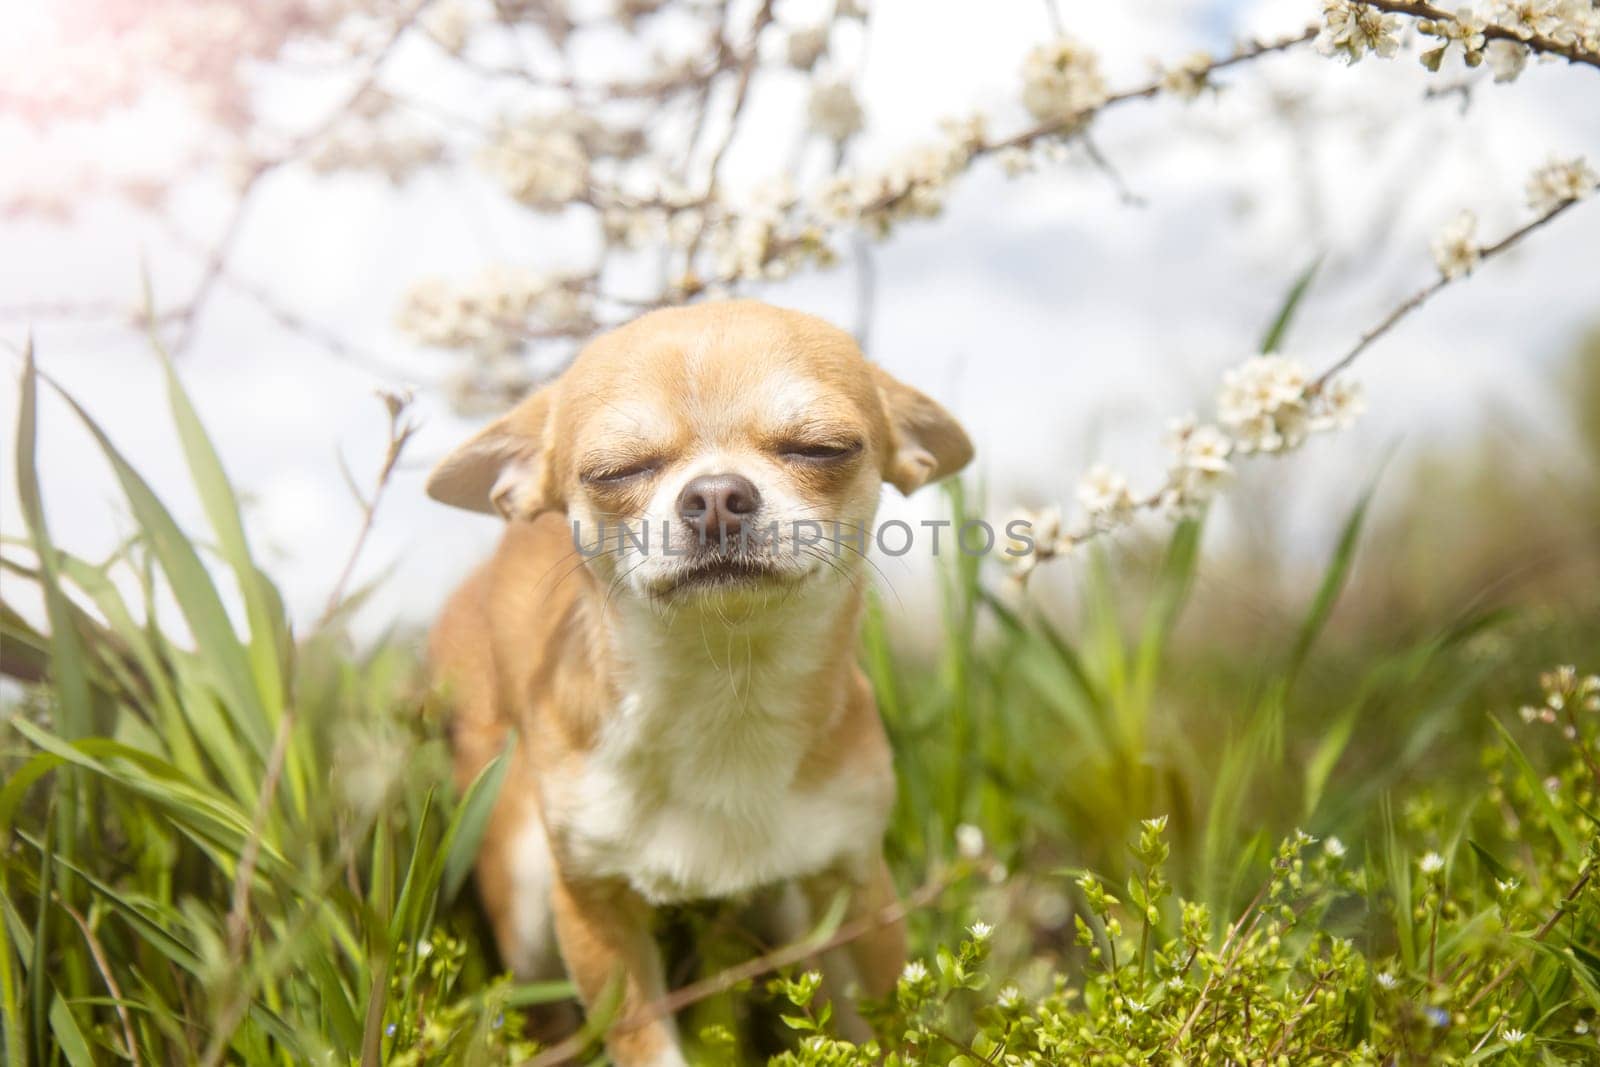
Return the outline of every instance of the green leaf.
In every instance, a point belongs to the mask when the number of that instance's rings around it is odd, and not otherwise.
[[[1299,629],[1285,672],[1284,685],[1286,690],[1292,687],[1318,637],[1324,628],[1348,577],[1375,487],[1369,486],[1343,525],[1334,553],[1326,568],[1311,606]]]
[[[58,1048],[73,1067],[94,1067],[96,1061],[78,1024],[66,1002],[58,993],[53,997],[49,1010],[49,1022]]]
[[[267,714],[249,659],[234,630],[215,585],[190,540],[173,518],[170,512],[83,407],[56,383],[51,382],[90,432],[108,461],[172,588],[173,594],[233,723],[263,764],[272,739]],[[202,739],[207,746],[234,743],[231,738],[209,737]]]
[[[172,415],[196,491],[218,541],[221,554],[234,573],[246,606],[256,684],[271,723],[275,724],[284,706],[284,673],[288,657],[287,626],[281,599],[269,579],[256,565],[244,530],[239,504],[213,444],[178,377],[169,355],[160,352]]]
[[[1491,718],[1491,723],[1504,741],[1511,759],[1521,773],[1533,802],[1544,815],[1567,858],[1577,863],[1583,855],[1583,847],[1569,820],[1557,807],[1544,787],[1543,778],[1530,762],[1509,732],[1498,719]]]
[[[446,830],[440,844],[440,850],[444,857],[442,882],[440,892],[442,901],[452,901],[465,881],[477,856],[486,825],[500,791],[517,739],[513,733],[501,752],[482,769],[467,789]]]
[[[62,591],[56,567],[56,551],[49,535],[37,472],[37,372],[30,343],[25,351],[17,427],[15,463],[18,497],[43,578],[40,584],[50,626],[51,651],[50,672],[60,704],[62,726],[70,736],[80,736],[91,730],[91,705],[85,653],[71,619],[70,605]]]

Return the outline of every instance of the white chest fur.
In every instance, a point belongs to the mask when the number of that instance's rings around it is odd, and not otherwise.
[[[647,642],[629,673],[631,683],[575,776],[547,794],[547,811],[567,844],[569,861],[591,877],[620,877],[654,903],[726,897],[831,867],[859,864],[876,852],[893,796],[892,781],[880,771],[845,759],[839,772],[821,781],[801,781],[800,765],[818,729],[838,709],[806,705],[818,688],[797,683],[807,670],[815,671],[816,644],[792,632],[771,643],[753,635],[697,642],[695,648],[675,647],[676,641]]]

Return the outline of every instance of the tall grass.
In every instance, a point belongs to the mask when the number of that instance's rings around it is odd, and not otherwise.
[[[213,540],[203,546],[182,532],[169,510],[83,408],[61,394],[110,464],[139,532],[110,559],[92,563],[56,549],[46,522],[35,449],[40,375],[30,358],[24,368],[15,456],[33,563],[5,555],[8,582],[27,581],[42,596],[49,627],[41,634],[8,604],[3,615],[6,673],[43,683],[9,716],[0,815],[4,923],[0,923],[0,997],[8,1062],[88,1064],[127,1057],[150,1062],[389,1062],[404,1048],[450,1049],[471,1060],[516,1038],[502,1023],[506,1007],[565,994],[565,989],[492,984],[481,954],[461,951],[451,921],[504,766],[497,760],[458,801],[441,787],[443,760],[410,654],[398,643],[350,656],[332,631],[295,643],[277,590],[252,555],[234,492],[190,401],[167,364],[168,403]],[[163,618],[162,597],[169,594],[180,619]]]

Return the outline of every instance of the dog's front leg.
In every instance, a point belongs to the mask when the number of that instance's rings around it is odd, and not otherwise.
[[[903,918],[884,916],[898,899],[890,872],[880,853],[872,858],[863,872],[831,872],[806,879],[801,885],[809,904],[810,922],[817,922],[834,904],[841,892],[846,894],[843,924],[866,923],[866,931],[840,947],[825,953],[822,961],[825,981],[824,992],[833,1003],[840,1034],[861,1043],[873,1035],[853,1005],[850,994],[857,993],[876,999],[886,998],[894,988],[905,964],[906,942]]]
[[[607,1052],[617,1067],[683,1067],[686,1062],[679,1046],[675,1025],[671,1017],[653,1017],[640,1025],[641,1012],[652,1010],[665,991],[660,954],[653,937],[650,908],[634,891],[616,882],[580,882],[558,879],[551,898],[559,949],[586,1009],[598,1010],[620,985],[621,999],[612,1021],[618,1025],[606,1037]]]

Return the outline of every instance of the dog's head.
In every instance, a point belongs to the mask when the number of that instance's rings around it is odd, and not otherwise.
[[[596,575],[621,591],[652,598],[767,590],[852,573],[867,544],[883,481],[906,493],[958,471],[973,453],[965,432],[939,404],[868,363],[849,335],[815,317],[750,301],[703,304],[654,312],[594,340],[561,375],[455,450],[430,475],[427,492],[444,503],[522,520],[553,510],[567,515]]]

